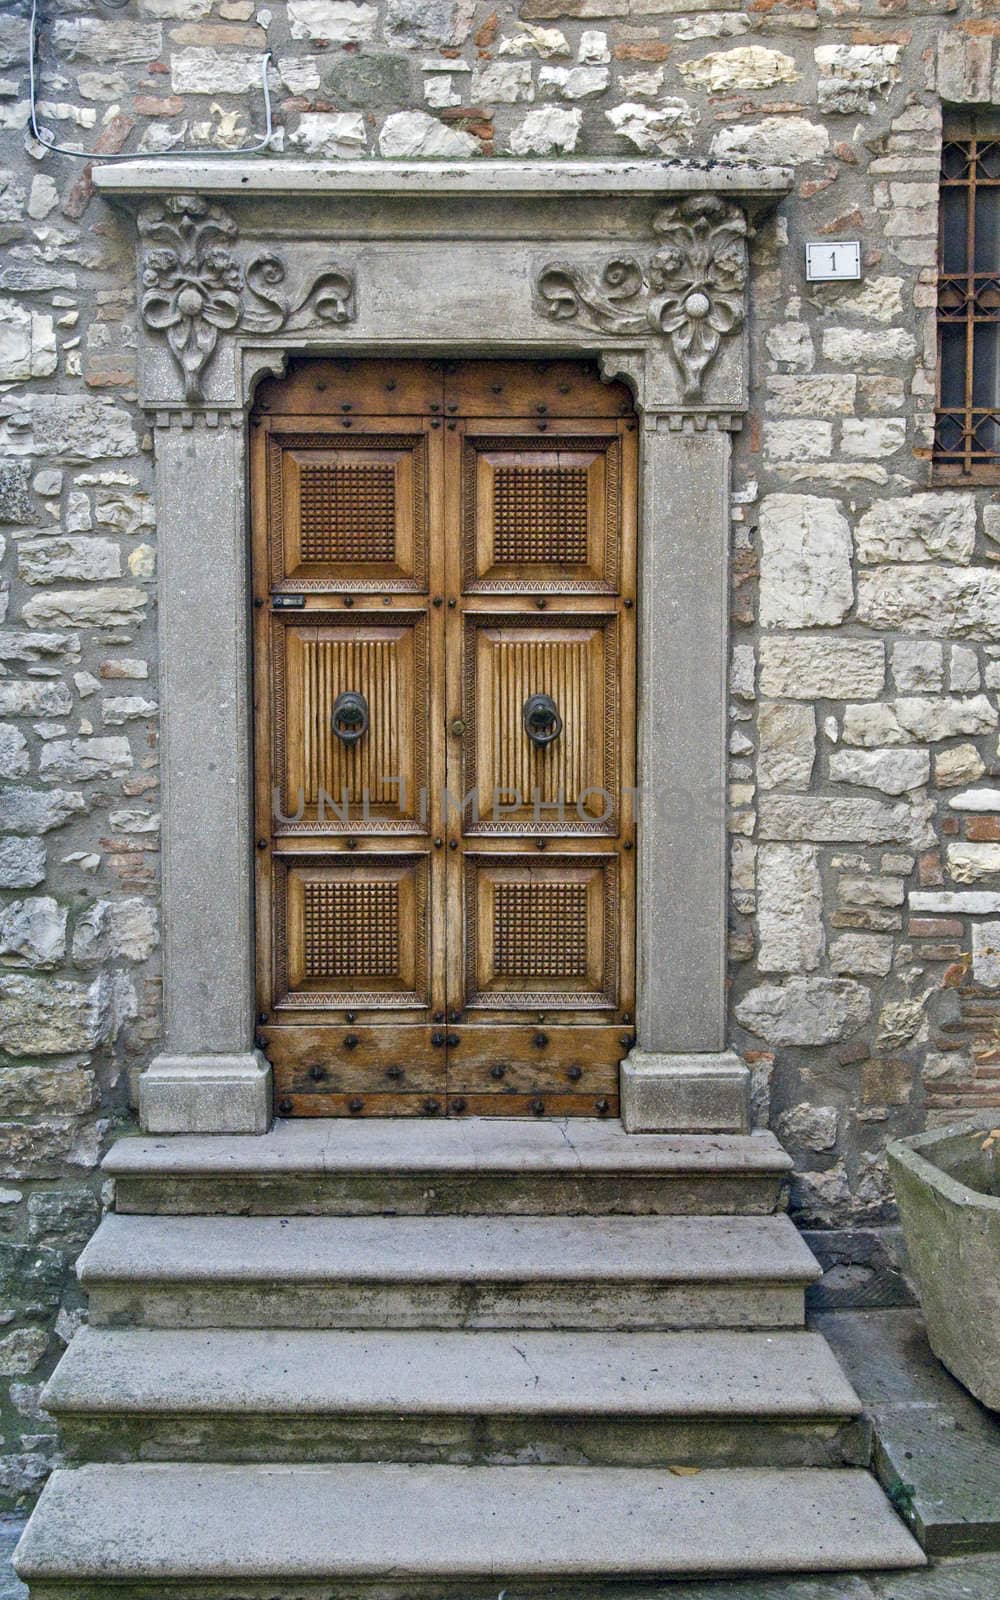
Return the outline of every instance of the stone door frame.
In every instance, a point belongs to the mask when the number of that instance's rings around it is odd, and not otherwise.
[[[141,1125],[149,1132],[264,1133],[272,1120],[270,1066],[254,1046],[252,709],[249,666],[248,436],[255,384],[295,355],[580,356],[598,360],[603,376],[629,382],[640,420],[637,1041],[622,1069],[622,1117],[630,1131],[740,1131],[747,1126],[747,1068],[726,1046],[726,768],[730,439],[747,407],[747,231],[791,186],[786,169],[637,161],[412,163],[217,162],[199,158],[97,167],[96,189],[137,217],[141,403],[154,429],[158,528],[163,800],[164,1045],[140,1080]]]

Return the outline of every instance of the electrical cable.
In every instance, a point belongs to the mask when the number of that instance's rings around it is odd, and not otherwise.
[[[266,129],[262,140],[232,151],[209,146],[152,152],[113,154],[80,151],[58,144],[49,130],[40,126],[38,119],[36,64],[40,34],[38,22],[38,0],[32,0],[29,48],[30,120],[33,137],[45,150],[85,161],[115,162],[199,157],[206,156],[221,159],[232,159],[262,152],[269,148],[274,133],[268,77],[268,67],[272,58],[269,50],[262,56],[261,78],[265,112]],[[122,9],[129,0],[102,0],[102,4],[109,5],[116,10]]]

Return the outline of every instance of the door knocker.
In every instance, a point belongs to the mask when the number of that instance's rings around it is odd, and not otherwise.
[[[335,734],[343,743],[349,746],[357,744],[363,737],[369,726],[369,707],[364,695],[355,691],[345,691],[338,696],[334,704],[331,716],[332,727]]]
[[[563,731],[563,721],[553,698],[549,694],[542,693],[529,696],[524,703],[523,712],[523,726],[528,737],[537,748],[543,748],[554,742]]]

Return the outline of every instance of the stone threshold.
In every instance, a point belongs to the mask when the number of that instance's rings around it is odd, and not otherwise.
[[[471,1118],[438,1121],[415,1119],[314,1119],[276,1121],[266,1135],[208,1135],[126,1136],[113,1145],[102,1165],[111,1177],[258,1174],[469,1171],[479,1173],[645,1173],[666,1176],[692,1173],[783,1174],[791,1171],[792,1161],[770,1131],[744,1135],[703,1134],[689,1135],[626,1134],[620,1120],[592,1121],[587,1119],[539,1120]]]

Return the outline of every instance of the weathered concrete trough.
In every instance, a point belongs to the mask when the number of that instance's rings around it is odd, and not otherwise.
[[[930,1345],[940,1360],[976,1397],[992,1408],[1000,1410],[1000,1133],[990,1136],[1000,1125],[1000,1115],[994,1110],[972,1121],[893,1142],[888,1147],[889,1167],[899,1206],[910,1266],[926,1321]]]

